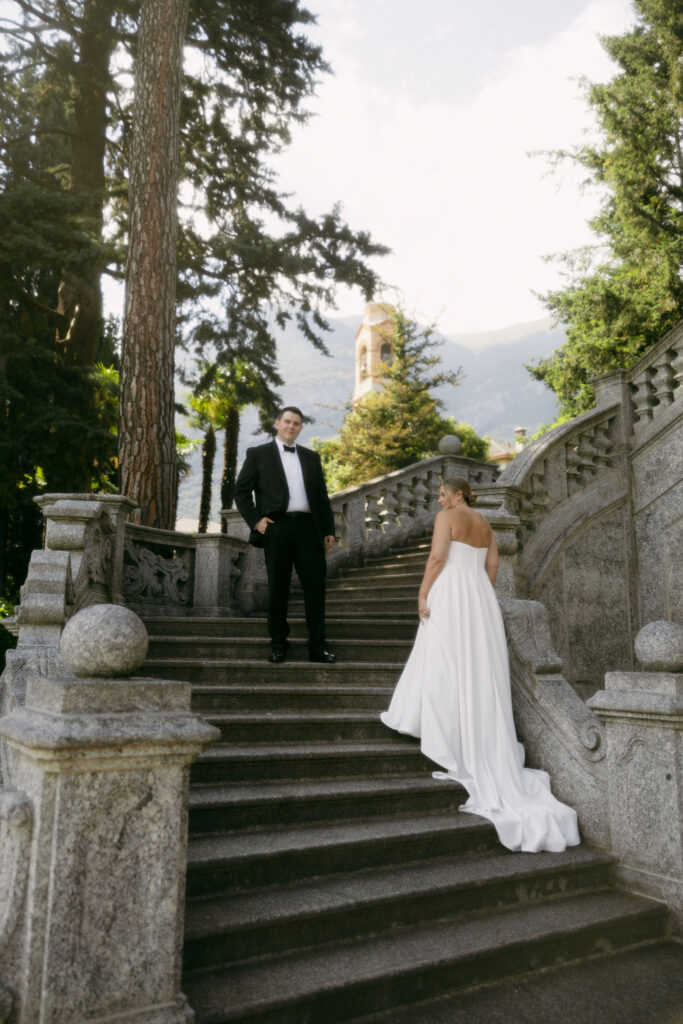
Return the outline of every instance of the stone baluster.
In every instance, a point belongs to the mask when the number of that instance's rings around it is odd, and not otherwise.
[[[119,605],[97,603],[71,617],[61,636],[62,675],[29,676],[25,704],[0,720],[0,734],[11,762],[14,787],[29,801],[32,820],[23,913],[12,940],[14,957],[0,961],[0,974],[14,995],[13,1021],[55,1024],[70,1021],[188,1024],[195,1018],[180,989],[187,837],[189,765],[207,743],[219,738],[219,732],[190,711],[190,683],[128,677],[146,657],[148,634],[135,613]]]
[[[577,438],[572,437],[565,446],[566,475],[570,491],[576,490],[580,483],[580,469],[581,457],[579,453],[579,447]]]
[[[578,468],[580,481],[582,484],[595,475],[596,468],[594,460],[597,452],[592,443],[592,431],[579,434],[578,456],[580,460]]]
[[[380,513],[381,527],[383,532],[387,533],[395,529],[400,525],[397,519],[397,512],[398,500],[394,488],[390,487],[383,491],[380,506]]]
[[[368,534],[381,530],[382,522],[380,515],[380,505],[381,495],[377,493],[371,492],[366,494],[365,501],[365,520],[366,530]]]
[[[612,443],[610,437],[610,421],[606,421],[596,425],[593,438],[594,460],[598,468],[608,468],[611,464],[610,454],[612,450]]]
[[[652,419],[653,413],[653,407],[655,403],[654,391],[654,387],[651,381],[651,377],[654,371],[647,369],[634,381],[632,386],[634,390],[632,398],[635,420],[640,423],[645,422]]]
[[[661,361],[654,365],[655,373],[652,381],[655,391],[655,395],[661,407],[673,403],[674,376],[673,359],[676,353],[669,351],[662,354]]]
[[[350,497],[342,499],[338,498],[336,503],[333,499],[333,509],[338,501],[343,501],[345,525],[344,542],[346,550],[353,550],[360,549],[365,542],[367,533],[366,512],[366,494],[362,491],[354,491]]]
[[[346,504],[334,507],[333,509],[335,528],[335,533],[340,547],[344,548],[348,547],[347,534]]]
[[[672,361],[673,387],[675,388],[674,395],[674,400],[681,395],[683,387],[683,343],[677,350]]]
[[[537,472],[533,472],[530,477],[530,504],[535,515],[544,514],[547,502],[547,493],[545,485],[545,464],[543,464]]]
[[[402,526],[408,523],[411,519],[415,518],[415,512],[411,484],[412,480],[404,480],[399,483],[395,493],[396,497],[396,502],[395,511],[399,522]]]
[[[431,498],[426,479],[420,475],[415,478],[413,484],[412,493],[416,519],[420,519],[427,518],[429,514],[429,507]]]
[[[647,625],[635,637],[635,652],[643,670],[607,672],[604,687],[587,702],[603,722],[606,728],[610,834],[612,851],[618,859],[617,876],[626,887],[666,902],[672,911],[677,932],[683,932],[683,838],[680,827],[680,811],[683,801],[683,625],[658,620]]]
[[[427,478],[428,496],[427,510],[428,518],[432,518],[440,511],[440,507],[438,503],[438,495],[440,483],[440,474],[433,470],[429,470]]]

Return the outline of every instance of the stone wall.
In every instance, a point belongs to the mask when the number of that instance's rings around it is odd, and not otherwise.
[[[596,380],[596,408],[546,434],[525,449],[501,475],[495,485],[519,518],[518,595],[538,600],[549,609],[552,640],[562,658],[566,676],[582,695],[595,691],[607,670],[633,670],[633,641],[639,629],[654,618],[681,621],[683,614],[683,543],[681,536],[683,501],[683,327],[681,323],[630,370],[610,373]]]

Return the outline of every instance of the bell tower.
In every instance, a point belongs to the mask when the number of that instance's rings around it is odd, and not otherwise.
[[[382,390],[381,365],[390,361],[392,357],[395,328],[393,317],[395,310],[392,305],[384,303],[371,303],[366,306],[361,324],[356,336],[355,359],[355,384],[352,403],[356,404],[371,392],[378,392]]]

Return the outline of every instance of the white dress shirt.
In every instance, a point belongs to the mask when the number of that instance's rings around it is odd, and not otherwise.
[[[302,470],[298,454],[284,451],[284,443],[277,439],[276,440],[286,478],[289,492],[289,501],[286,512],[311,512],[305,490]]]

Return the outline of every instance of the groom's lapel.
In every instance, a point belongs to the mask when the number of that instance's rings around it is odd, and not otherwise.
[[[268,452],[271,468],[272,478],[280,484],[288,500],[289,500],[289,491],[286,477],[276,439],[273,439],[269,447]]]
[[[301,465],[305,491],[309,501],[309,507],[311,503],[312,483],[311,471],[313,467],[309,451],[301,446],[298,449],[299,460]]]

